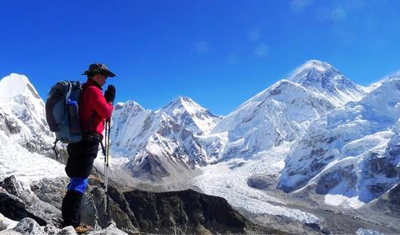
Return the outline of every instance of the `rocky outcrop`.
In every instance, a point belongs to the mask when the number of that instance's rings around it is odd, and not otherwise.
[[[40,226],[36,221],[28,217],[21,220],[14,228],[0,231],[0,235],[77,235],[77,234],[72,226],[69,226],[62,229],[57,228],[54,226],[49,224],[45,226]],[[97,228],[92,231],[85,233],[88,235],[126,235],[126,233],[117,228],[114,223],[110,225],[103,229]]]
[[[33,219],[42,226],[46,225],[47,223],[51,223],[59,225],[62,222],[56,218],[60,218],[60,212],[47,203],[41,201],[33,195],[31,195],[20,187],[19,182],[17,182],[14,176],[6,178],[3,182],[0,183],[1,187],[0,190],[0,212],[6,217],[18,221],[24,218],[28,217]]]
[[[64,177],[59,177],[61,178],[49,179],[45,178],[40,181],[36,182],[31,185],[31,189],[41,201],[48,203],[52,205],[56,208],[60,210],[61,210],[62,201],[64,196],[66,192],[66,187],[69,183],[69,179]]]
[[[236,211],[222,198],[202,194],[192,190],[173,192],[155,193],[136,190],[132,191],[122,192],[115,188],[115,183],[112,181],[106,196],[102,179],[92,175],[89,179],[89,186],[85,194],[82,206],[81,221],[96,228],[97,234],[135,234],[139,233],[168,234],[214,234],[279,233],[279,231],[262,227],[251,222]],[[5,188],[0,188],[0,211],[5,217],[21,222],[12,230],[5,230],[23,234],[74,234],[72,230],[65,228],[61,231],[61,214],[60,210],[68,178],[44,179],[31,185],[31,189],[35,194],[29,193],[21,187],[15,177],[10,177],[0,183]]]
[[[115,222],[117,227],[130,234],[141,232],[145,233],[168,234],[212,234],[219,233],[228,234],[259,233],[279,233],[279,231],[266,229],[266,228],[256,225],[249,221],[230,206],[225,199],[217,197],[205,195],[192,190],[188,190],[176,192],[155,193],[136,190],[122,193],[113,187],[109,187],[107,210],[104,203],[105,196],[103,188],[101,186],[101,181],[92,180],[92,187],[89,191],[88,196],[85,200],[82,216],[82,220],[86,223],[96,226],[96,224],[102,227],[110,223],[111,220]]]
[[[44,231],[44,228],[40,227],[40,226],[36,221],[31,218],[27,217],[27,218],[22,219],[13,230],[17,232],[19,232],[25,235],[44,235],[49,234]]]
[[[389,192],[388,197],[388,206],[390,210],[390,212],[397,216],[400,216],[400,183],[399,183]]]
[[[316,188],[316,193],[319,194],[328,194],[330,190],[339,185],[342,181],[346,180],[348,183],[348,188],[350,188],[355,187],[355,186],[357,182],[357,177],[353,170],[354,166],[353,165],[349,165],[349,166],[338,168],[324,175],[318,180]]]
[[[254,175],[248,178],[247,180],[247,184],[248,186],[256,189],[265,190],[274,186],[275,186],[277,176],[275,175],[271,175],[265,174],[267,175]]]
[[[148,233],[203,234],[214,234],[221,233],[225,234],[266,233],[279,233],[279,231],[267,229],[256,225],[246,219],[229,205],[226,200],[222,198],[205,195],[192,190],[188,190],[177,192],[153,193],[138,191],[124,192],[124,196],[129,204],[129,209],[133,211],[140,230]]]

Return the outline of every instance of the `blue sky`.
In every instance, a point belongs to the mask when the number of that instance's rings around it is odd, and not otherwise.
[[[117,87],[117,101],[135,100],[145,108],[156,110],[181,95],[189,97],[215,114],[226,115],[242,103],[278,80],[287,77],[293,69],[311,59],[318,59],[330,63],[355,82],[362,85],[367,85],[387,75],[400,70],[400,1],[378,0],[338,0],[334,1],[310,0],[219,0],[116,0],[112,1],[98,0],[37,0],[5,0],[0,2],[0,78],[14,72],[27,75],[44,100],[49,89],[57,80],[68,79],[86,81],[85,77],[80,75],[90,63],[105,62],[117,77],[108,81]]]

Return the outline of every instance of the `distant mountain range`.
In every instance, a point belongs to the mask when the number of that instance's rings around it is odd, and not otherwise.
[[[171,181],[183,181],[200,174],[205,167],[230,162],[241,162],[262,160],[270,153],[280,148],[283,155],[276,156],[277,171],[272,175],[277,181],[277,187],[287,193],[304,191],[312,191],[322,195],[340,195],[367,203],[387,193],[399,183],[400,167],[400,75],[389,77],[369,87],[364,87],[354,83],[329,64],[312,59],[301,66],[288,78],[282,79],[245,102],[231,113],[223,117],[214,115],[188,97],[179,97],[160,109],[155,111],[145,109],[134,101],[116,104],[112,120],[112,157],[125,159],[118,167],[136,180],[146,183],[162,184]],[[2,151],[14,151],[22,148],[34,152],[50,156],[54,136],[48,129],[44,114],[44,104],[33,86],[25,76],[12,74],[0,80],[0,98],[3,104],[0,108],[0,138]]]

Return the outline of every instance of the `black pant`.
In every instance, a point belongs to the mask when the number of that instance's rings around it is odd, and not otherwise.
[[[69,156],[65,170],[67,174],[70,178],[80,177],[78,178],[88,178],[88,177],[93,166],[94,159],[96,158],[98,152],[99,142],[97,141],[90,142],[88,141],[81,141],[81,142],[70,144],[68,145],[67,149]],[[75,227],[79,226],[80,222],[80,215],[83,193],[73,190],[68,190],[63,200],[62,209],[62,214],[64,222],[64,227],[71,225]]]

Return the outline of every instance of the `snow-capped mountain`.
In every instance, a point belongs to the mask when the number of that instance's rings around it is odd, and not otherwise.
[[[228,137],[223,150],[218,158],[246,157],[250,157],[255,154],[267,150],[284,142],[291,142],[295,140],[305,132],[312,121],[318,118],[326,112],[335,108],[332,104],[322,96],[316,94],[295,83],[285,80],[281,80],[267,89],[258,94],[243,104],[233,112],[223,119],[213,130],[212,134],[223,133],[227,133]]]
[[[293,75],[287,80],[281,80],[244,103],[233,112],[224,118],[213,130],[212,134],[221,136],[219,145],[213,144],[218,147],[223,146],[223,151],[217,151],[212,148],[208,148],[208,152],[218,158],[249,157],[267,150],[284,142],[293,142],[303,135],[313,121],[317,119],[325,113],[347,102],[361,99],[365,95],[364,88],[355,84],[342,75],[339,71],[330,65],[324,62],[312,60],[299,67]],[[225,136],[221,134],[226,132]]]
[[[287,79],[298,84],[310,90],[323,96],[336,106],[340,106],[351,101],[359,101],[366,93],[366,88],[356,84],[347,78],[336,69],[328,63],[315,60],[310,60],[295,70],[291,77]]]
[[[0,80],[0,101],[2,104],[0,107],[0,181],[11,175],[15,176],[29,189],[29,183],[46,177],[51,178],[65,176],[64,170],[64,166],[56,161],[45,156],[53,155],[51,148],[55,137],[50,131],[45,119],[45,112],[44,103],[31,83],[26,76],[17,74],[12,74]]]
[[[320,194],[337,194],[344,195],[349,198],[356,198],[362,202],[369,202],[386,192],[399,181],[400,163],[400,141],[399,136],[400,114],[400,80],[397,76],[388,79],[358,102],[352,102],[327,114],[316,121],[294,147],[286,160],[286,166],[280,179],[279,187],[285,191],[290,192],[311,186]]]
[[[138,104],[134,102],[121,103],[117,105],[113,117],[113,129],[111,134],[113,141],[113,151],[118,155],[127,157],[132,160],[125,166],[135,177],[157,181],[164,177],[176,178],[180,177],[181,172],[191,171],[196,166],[200,166],[205,164],[207,157],[205,152],[198,139],[198,135],[203,135],[211,130],[220,119],[203,108],[187,97],[179,97],[161,109],[156,111],[145,110]]]
[[[333,109],[350,101],[360,100],[365,94],[364,88],[355,84],[342,75],[337,69],[324,62],[312,60],[299,67],[293,75],[287,80],[281,80],[244,103],[226,117],[217,117],[187,97],[179,97],[157,111],[145,110],[138,104],[132,101],[117,105],[113,115],[112,146],[114,154],[132,159],[126,166],[136,177],[154,180],[163,178],[171,175],[175,168],[180,172],[210,163],[237,157],[246,159],[255,156],[260,157],[270,149],[286,143],[292,144],[306,133],[311,123]]]
[[[51,144],[54,140],[54,135],[50,131],[45,118],[44,102],[26,76],[16,74],[12,74],[5,77],[0,81],[0,100],[2,104],[0,108],[0,128],[9,138],[23,146],[31,152],[37,152],[43,154],[49,154],[51,148]]]
[[[117,104],[113,115],[111,132],[112,146],[111,177],[122,171],[137,179],[148,182],[165,184],[194,179],[192,186],[206,193],[226,198],[230,204],[249,213],[276,216],[301,223],[318,224],[323,223],[323,216],[316,211],[304,210],[304,204],[294,209],[291,203],[280,197],[275,187],[279,182],[279,188],[289,193],[315,192],[324,195],[327,204],[333,205],[332,198],[339,196],[353,207],[358,207],[388,192],[399,183],[400,165],[400,77],[396,76],[383,80],[372,87],[364,88],[353,83],[328,64],[317,61],[311,61],[300,67],[294,75],[271,86],[247,101],[226,117],[217,117],[188,98],[180,97],[157,111],[146,110],[134,101]],[[0,100],[4,103],[0,108],[0,178],[14,174],[24,182],[46,177],[54,177],[65,174],[62,165],[43,156],[51,149],[54,138],[45,121],[44,104],[26,77],[13,74],[0,81]],[[267,189],[273,189],[272,195],[268,195]],[[23,166],[23,172],[14,169]],[[262,188],[256,185],[261,182]]]
[[[210,133],[221,118],[216,116],[196,103],[191,99],[187,97],[179,97],[171,102],[160,110],[159,112],[163,112],[169,115],[179,125],[183,126],[194,134],[197,135],[205,135]]]

